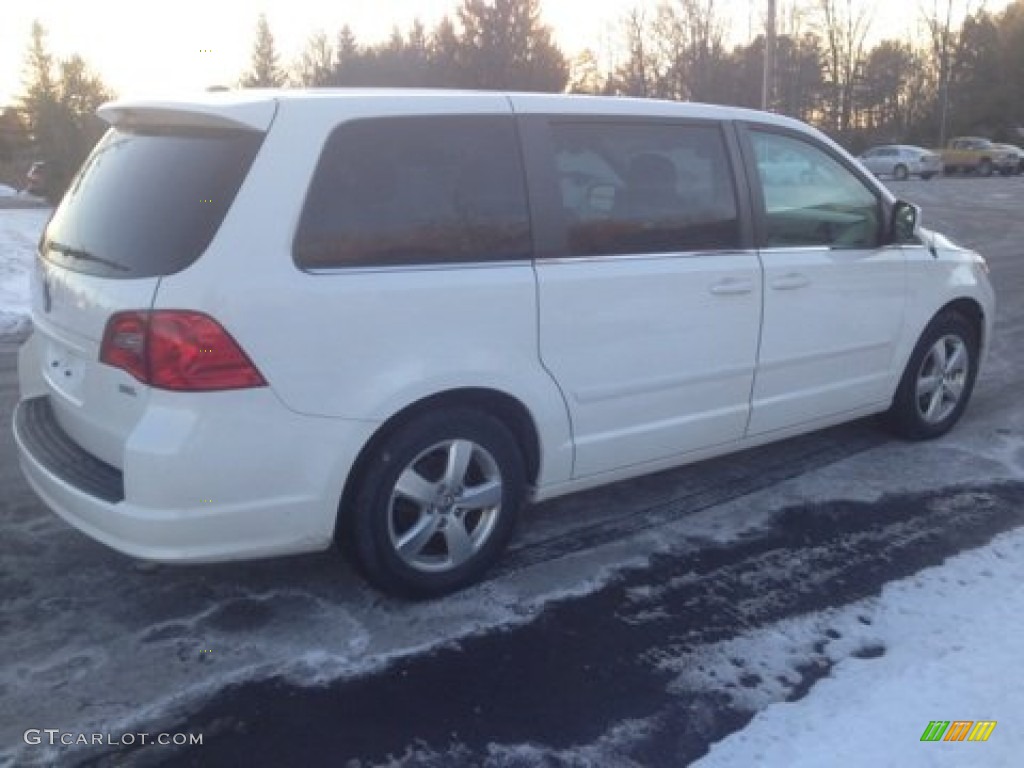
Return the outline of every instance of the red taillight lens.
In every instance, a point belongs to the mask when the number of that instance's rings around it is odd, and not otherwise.
[[[100,352],[100,362],[123,369],[141,381],[147,382],[149,378],[146,356],[146,340],[148,321],[148,312],[120,312],[111,317],[106,326]]]
[[[172,310],[158,310],[150,312],[126,312],[114,314],[108,322],[100,354],[101,362],[120,367],[150,386],[177,391],[212,391],[266,386],[265,380],[237,343],[217,321],[202,313]]]

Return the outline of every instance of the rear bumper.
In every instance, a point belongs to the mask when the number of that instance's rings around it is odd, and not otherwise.
[[[88,453],[71,440],[57,422],[48,397],[37,397],[19,402],[14,413],[14,432],[23,456],[30,456],[39,468],[56,477],[60,477],[70,487],[87,496],[112,505],[124,501],[124,486],[123,473]]]
[[[287,411],[253,418],[250,430],[240,430],[208,445],[208,450],[197,456],[194,441],[162,445],[159,455],[126,455],[124,474],[85,452],[61,429],[45,396],[22,400],[16,407],[13,426],[22,469],[30,485],[46,504],[71,525],[104,544],[133,557],[166,562],[212,562],[322,550],[331,544],[339,500],[349,468],[372,425],[298,416]],[[154,458],[161,471],[158,479],[151,470],[142,472],[145,482],[132,477],[132,466],[152,469]],[[152,499],[178,500],[174,503],[144,504],[132,495]],[[232,497],[218,504],[216,487]],[[224,443],[234,444],[238,451],[224,453]]]

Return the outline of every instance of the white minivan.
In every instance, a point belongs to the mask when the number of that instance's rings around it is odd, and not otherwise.
[[[185,101],[120,101],[99,109],[111,128],[79,172],[42,235],[32,291],[33,332],[19,353],[21,395],[13,425],[25,474],[38,495],[70,524],[123,553],[157,561],[202,562],[323,550],[337,540],[375,585],[408,596],[438,595],[476,581],[506,546],[522,505],[883,412],[907,438],[935,438],[950,429],[964,411],[993,328],[994,300],[983,258],[919,227],[917,207],[897,200],[834,142],[802,123],[774,114],[694,104],[571,96],[458,92],[346,90],[216,93]]]

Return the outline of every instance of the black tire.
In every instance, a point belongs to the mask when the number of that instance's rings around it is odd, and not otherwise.
[[[987,158],[983,158],[978,165],[978,173],[984,177],[990,177],[993,172],[993,166],[991,161]]]
[[[931,172],[923,172],[921,175],[921,179],[925,181],[928,181],[932,179],[935,174]]]
[[[951,176],[955,174],[957,170],[956,166],[946,165],[943,170],[944,175]]]
[[[482,412],[466,408],[453,408],[422,414],[393,432],[363,466],[363,473],[344,535],[351,536],[351,549],[363,574],[371,583],[386,592],[412,598],[434,597],[461,589],[477,581],[498,558],[511,538],[526,489],[524,462],[515,438],[502,422]],[[459,507],[459,500],[473,498],[483,505],[484,493],[489,503],[477,508]],[[403,475],[408,488],[415,488],[417,496],[395,492]],[[402,553],[400,544],[403,537],[408,550]],[[490,505],[494,493],[500,500]],[[463,465],[456,454],[466,457]],[[453,464],[464,469],[451,471]]]
[[[979,330],[959,312],[947,311],[936,316],[923,332],[910,358],[887,414],[889,423],[897,434],[909,440],[925,440],[939,437],[947,433],[958,421],[966,407],[972,393],[978,369]],[[936,349],[941,342],[946,364],[938,371]],[[958,348],[964,352],[966,359],[962,367],[953,365]],[[930,379],[936,384],[932,389],[919,388],[919,383]],[[951,400],[954,389],[960,393],[955,399]]]
[[[894,177],[896,180],[903,181],[907,180],[909,176],[909,171],[906,165],[899,164],[894,167]]]

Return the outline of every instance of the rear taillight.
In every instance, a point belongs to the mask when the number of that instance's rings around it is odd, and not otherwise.
[[[147,326],[147,312],[122,312],[114,315],[108,320],[100,350],[100,362],[125,370],[141,381],[148,381],[148,367],[145,354]]]
[[[212,391],[266,386],[266,381],[238,344],[216,320],[202,313],[176,310],[118,312],[108,320],[100,351],[100,361],[126,371],[142,382],[154,387],[178,391]]]

